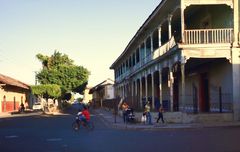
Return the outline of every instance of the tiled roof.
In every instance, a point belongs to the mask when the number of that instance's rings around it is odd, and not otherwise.
[[[96,90],[97,90],[102,87],[106,85],[113,85],[114,83],[114,81],[109,78],[104,81],[93,87],[89,90],[89,94],[91,94]]]
[[[18,87],[26,89],[29,89],[29,85],[25,84],[26,83],[20,82],[20,81],[4,75],[0,74],[0,84],[4,84]]]

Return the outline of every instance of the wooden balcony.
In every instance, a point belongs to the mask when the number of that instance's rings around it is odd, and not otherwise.
[[[185,30],[184,33],[184,39],[185,44],[215,44],[228,43],[232,43],[233,35],[233,29],[231,28],[226,28],[222,29],[203,29]]]
[[[167,42],[143,58],[141,58],[140,62],[137,63],[118,78],[117,80],[120,81],[134,73],[140,69],[154,60],[165,54],[169,51],[175,46],[178,45],[179,48],[185,48],[192,47],[196,48],[203,47],[208,47],[229,48],[233,40],[233,29],[231,28],[226,28],[222,29],[205,29],[185,30],[184,33],[184,43],[176,43],[174,37],[171,37],[168,42]],[[206,49],[203,51],[197,51],[193,49],[187,50],[185,50],[185,55],[188,56],[201,58],[204,57],[208,58],[211,57],[223,57],[230,58],[230,52],[223,49],[217,50]]]

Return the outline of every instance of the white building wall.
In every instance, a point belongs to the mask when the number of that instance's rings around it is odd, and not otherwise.
[[[114,97],[114,89],[113,85],[107,85],[105,88],[105,99],[113,99]]]
[[[162,81],[162,98],[163,96],[162,100],[170,100],[169,96],[170,98],[170,90],[168,86],[168,83],[164,81],[163,83]]]
[[[209,71],[209,81],[210,99],[210,103],[218,103],[219,101],[219,87],[221,87],[222,95],[222,101],[225,103],[232,103],[232,73],[231,64],[227,64],[221,63],[223,64],[213,65],[211,67],[212,70]]]
[[[222,93],[222,102],[225,103],[232,103],[232,73],[231,64],[229,63],[214,63],[216,64],[212,64],[208,65],[208,71],[205,71],[208,73],[209,87],[209,99],[210,105],[217,104],[219,103],[219,87],[221,87]],[[185,102],[186,106],[188,105],[192,105],[193,103],[193,87],[194,85],[197,89],[197,96],[198,104],[200,100],[199,97],[200,82],[200,77],[199,73],[192,73],[194,74],[190,74],[186,75],[185,84],[185,92],[186,90],[185,97]],[[181,81],[179,81],[179,99],[180,107],[182,102],[181,99]]]
[[[185,86],[185,103],[186,107],[188,105],[192,105],[193,103],[193,85],[197,87],[198,93],[199,91],[199,76],[196,74],[189,74],[191,75],[186,75]],[[182,93],[181,81],[179,81],[179,92],[180,98],[179,96],[180,105],[181,107],[182,100],[181,102],[182,97],[181,99],[182,96],[181,91]],[[199,99],[198,100],[199,102]]]

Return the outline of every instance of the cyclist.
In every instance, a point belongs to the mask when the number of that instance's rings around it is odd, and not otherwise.
[[[90,112],[89,112],[87,107],[85,106],[83,106],[83,110],[81,110],[83,111],[79,110],[78,115],[80,120],[87,124],[90,120]]]

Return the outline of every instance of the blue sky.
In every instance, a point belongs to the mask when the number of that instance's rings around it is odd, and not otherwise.
[[[14,78],[29,84],[34,84],[34,71],[39,71],[41,68],[41,63],[36,59],[35,55],[39,53],[51,56],[55,50],[67,55],[74,60],[76,65],[81,65],[88,69],[91,73],[89,80],[89,85],[93,86],[108,78],[114,79],[113,70],[108,69],[111,65],[122,52],[128,43],[143,23],[160,2],[162,0],[123,0],[119,1],[109,0],[47,0],[0,0],[0,66],[1,70],[0,73]]]

